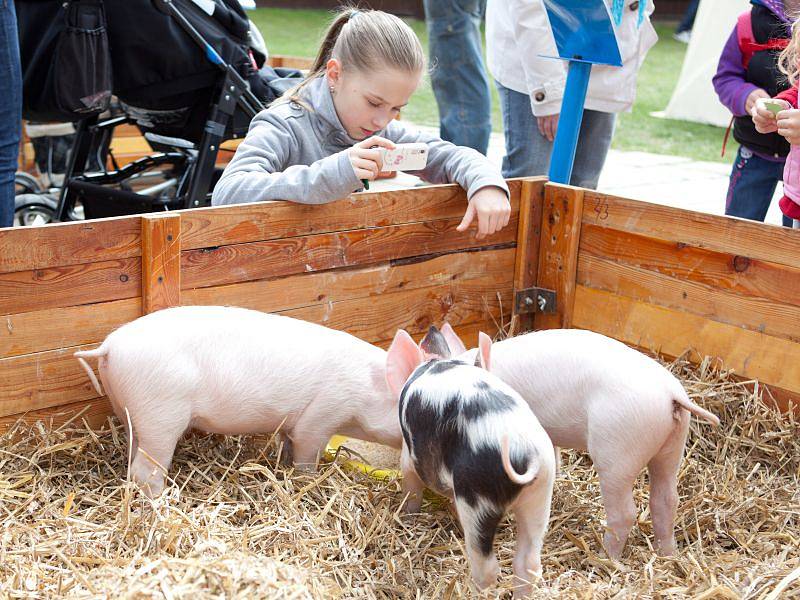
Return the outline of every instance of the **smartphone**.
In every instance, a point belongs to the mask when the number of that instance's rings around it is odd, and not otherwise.
[[[414,171],[423,169],[427,165],[428,148],[426,143],[400,143],[392,150],[386,149],[382,149],[383,159],[383,171]]]
[[[770,111],[776,115],[780,112],[786,109],[783,103],[778,102],[771,100],[765,100],[763,103],[765,107]]]

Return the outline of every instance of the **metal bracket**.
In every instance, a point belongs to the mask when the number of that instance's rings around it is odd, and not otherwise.
[[[533,287],[516,291],[515,296],[515,314],[524,314],[541,313],[552,314],[557,312],[556,301],[556,291],[542,288]]]

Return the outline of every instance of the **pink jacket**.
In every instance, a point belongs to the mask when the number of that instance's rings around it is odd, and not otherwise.
[[[800,146],[792,145],[784,167],[783,185],[784,195],[779,204],[782,211],[785,215],[794,219],[800,219]],[[791,104],[796,109],[798,105],[798,86],[796,85],[778,95],[777,98],[785,100]]]

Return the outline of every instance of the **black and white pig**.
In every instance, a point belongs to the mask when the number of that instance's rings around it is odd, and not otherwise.
[[[438,355],[447,349],[447,342],[435,327],[431,328],[419,347],[403,329],[398,331],[388,351],[386,372],[389,386],[399,398],[400,425],[403,435],[401,462],[404,489],[409,495],[406,512],[418,512],[424,485],[452,500],[465,535],[466,549],[474,582],[482,589],[495,583],[500,569],[492,548],[498,523],[509,508],[515,513],[517,525],[517,544],[513,566],[515,578],[515,598],[530,593],[532,577],[541,575],[541,549],[549,518],[555,470],[554,450],[551,441],[522,397],[489,371],[491,342],[487,335],[481,333],[479,360],[483,368],[456,359],[442,360]]]

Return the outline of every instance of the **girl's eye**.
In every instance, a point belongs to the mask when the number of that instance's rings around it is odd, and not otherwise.
[[[368,101],[368,102],[371,106],[376,108],[380,106],[380,104],[372,101]]]

